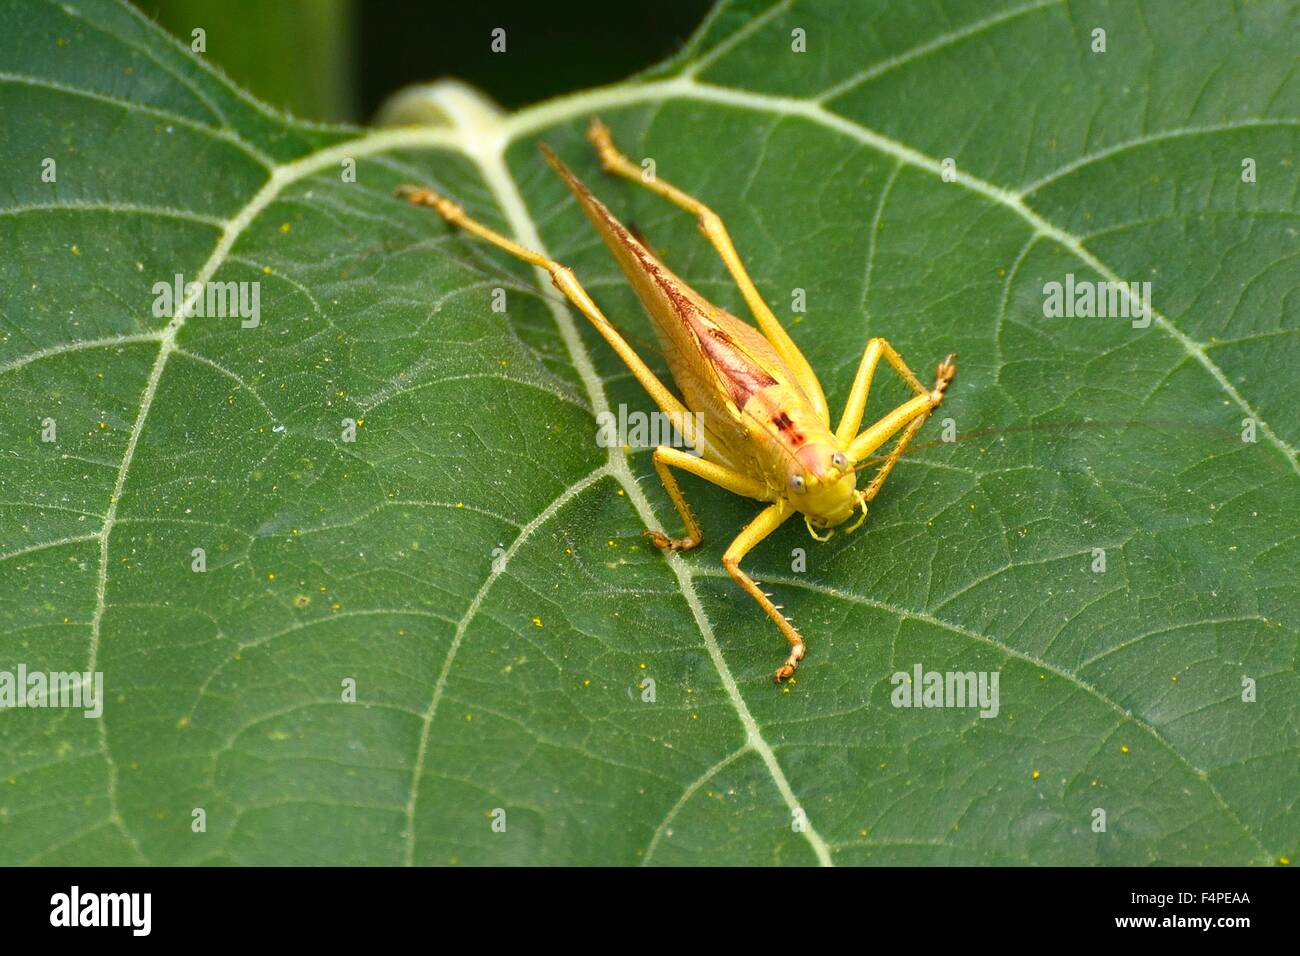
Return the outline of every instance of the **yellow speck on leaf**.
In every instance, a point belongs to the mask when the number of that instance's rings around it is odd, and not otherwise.
[[[180,718],[177,722],[176,725],[178,729],[183,729],[189,726],[190,720],[188,716]]]
[[[268,572],[267,577],[267,581],[272,581],[276,580],[276,576],[274,572]]]
[[[590,686],[592,680],[588,679],[584,679],[583,682],[583,686],[584,688]]]
[[[541,618],[536,616],[532,618],[532,623],[535,627],[540,628],[544,626]]]
[[[1040,777],[1040,772],[1037,770],[1033,770],[1031,776],[1032,780],[1038,780]]]
[[[1289,866],[1291,862],[1290,858],[1287,856],[1279,856],[1279,865]]]
[[[1127,754],[1129,752],[1129,748],[1126,744],[1121,746],[1121,753]]]
[[[291,230],[292,227],[290,223],[286,222],[280,225],[279,230],[282,234],[288,234]]]
[[[639,665],[640,669],[645,670],[647,666],[643,661]]]
[[[342,608],[341,602],[336,601],[331,603],[331,609],[336,611]]]

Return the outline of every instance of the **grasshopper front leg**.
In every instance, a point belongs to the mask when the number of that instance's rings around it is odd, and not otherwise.
[[[851,440],[848,451],[855,462],[862,462],[902,428],[902,434],[871,481],[861,494],[864,505],[873,499],[916,433],[942,401],[945,392],[956,374],[955,355],[950,355],[937,367],[935,386],[927,391],[904,364],[905,378],[919,393],[916,397],[893,410]],[[865,407],[865,395],[859,405],[855,397],[851,397],[841,428],[848,424],[856,428],[856,423],[851,422],[850,413],[855,411],[859,417]]]
[[[795,511],[784,499],[765,508],[740,534],[729,546],[722,559],[722,563],[733,580],[755,600],[786,638],[791,647],[787,660],[774,674],[777,683],[791,677],[805,654],[806,648],[802,636],[750,576],[740,569],[739,564],[746,554],[781,526]]]
[[[864,416],[876,368],[883,357],[908,387],[918,396],[930,393],[906,364],[895,348],[883,337],[873,337],[867,344],[839,423],[836,430],[836,438],[845,445],[854,439]]]

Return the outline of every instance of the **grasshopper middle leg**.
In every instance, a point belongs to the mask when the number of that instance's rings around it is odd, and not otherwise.
[[[589,125],[588,138],[595,148],[604,171],[639,184],[698,217],[700,231],[714,247],[740,291],[762,332],[785,362],[811,401],[818,415],[828,420],[827,405],[820,382],[805,358],[763,299],[746,269],[721,218],[707,205],[660,178],[643,179],[641,167],[635,164],[615,147],[608,128],[597,119]]]
[[[668,446],[658,446],[653,453],[654,466],[668,494],[686,527],[686,536],[679,538],[671,538],[661,532],[647,529],[643,534],[651,538],[658,548],[684,551],[694,549],[702,539],[702,530],[670,469],[677,468],[693,474],[736,494],[762,500],[770,500],[770,496],[761,482],[733,470]]]

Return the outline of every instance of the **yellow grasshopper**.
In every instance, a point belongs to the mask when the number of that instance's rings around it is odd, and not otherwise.
[[[459,205],[427,188],[401,185],[396,192],[415,204],[433,208],[450,223],[547,272],[555,286],[587,317],[698,455],[661,445],[652,452],[655,469],[685,525],[686,535],[675,539],[653,529],[643,532],[661,549],[687,551],[700,544],[703,534],[670,468],[691,473],[731,492],[769,503],[729,546],[721,560],[731,578],[761,606],[790,644],[789,656],[775,674],[777,683],[791,676],[806,653],[803,637],[740,565],[746,554],[798,511],[815,539],[825,541],[833,528],[861,512],[846,534],[863,524],[870,503],[917,431],[940,402],[956,371],[951,354],[938,366],[935,385],[927,390],[886,340],[873,337],[867,344],[845,408],[833,432],[823,388],[808,362],[760,296],[719,217],[707,206],[659,178],[644,178],[641,169],[614,147],[607,127],[593,119],[588,134],[604,171],[640,184],[698,217],[700,230],[718,252],[758,323],[757,329],[710,302],[675,275],[623,225],[544,144],[540,147],[550,165],[564,180],[614,256],[651,319],[681,398],[672,393],[619,334],[568,268],[518,244],[469,217]],[[916,395],[859,433],[875,369],[883,356]],[[873,453],[901,430],[901,435],[866,488],[857,489],[857,471]]]

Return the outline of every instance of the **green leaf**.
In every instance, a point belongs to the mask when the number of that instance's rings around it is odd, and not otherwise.
[[[1288,3],[966,4],[733,3],[720,5],[679,58],[638,80],[501,117],[466,90],[444,85],[399,100],[390,115],[438,121],[372,132],[305,126],[257,105],[126,5],[0,0],[0,383],[0,671],[102,671],[106,704],[101,720],[68,708],[0,712],[0,863],[1274,863],[1298,851],[1297,508],[1296,166],[1300,99]],[[746,562],[808,637],[809,655],[793,687],[770,682],[785,649],[775,629],[721,571],[720,552],[758,506],[687,479],[707,540],[695,554],[663,558],[639,534],[679,525],[644,453],[597,447],[594,411],[652,406],[604,344],[531,270],[391,196],[400,182],[433,184],[486,222],[569,265],[636,345],[652,341],[648,322],[573,202],[535,153],[542,137],[692,284],[740,315],[743,303],[691,218],[631,184],[602,179],[582,132],[598,113],[627,151],[722,214],[761,291],[784,318],[798,288],[809,304],[790,326],[839,410],[868,337],[885,335],[921,375],[956,350],[960,374],[945,403],[884,487],[863,530],[818,546],[792,521]],[[1151,282],[1152,322],[1045,315],[1045,284],[1081,281]],[[894,675],[923,671],[999,674],[999,712],[893,706]],[[260,283],[260,319],[154,316],[155,284],[185,281]],[[906,392],[883,370],[870,406],[880,412]]]

